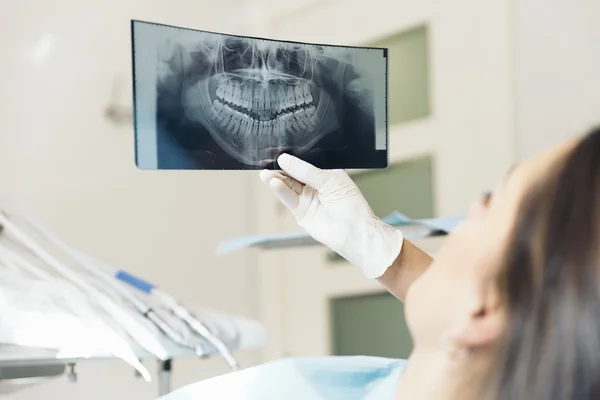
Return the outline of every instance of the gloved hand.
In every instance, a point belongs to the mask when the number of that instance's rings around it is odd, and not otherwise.
[[[376,216],[356,185],[344,170],[322,170],[291,155],[282,154],[277,161],[283,172],[264,170],[260,175],[263,182],[268,185],[285,206],[290,209],[299,224],[309,235],[346,259],[353,265],[361,269],[367,278],[378,278],[390,267],[399,254],[403,243],[403,237],[400,231],[384,223]]]

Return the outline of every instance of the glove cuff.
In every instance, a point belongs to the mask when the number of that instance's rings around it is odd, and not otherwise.
[[[353,231],[346,240],[342,247],[344,251],[337,252],[353,265],[361,269],[366,277],[370,279],[380,278],[394,262],[400,253],[403,243],[403,236],[402,232],[389,225],[382,222],[378,217],[372,216],[355,225],[352,230]]]
[[[364,258],[362,270],[365,276],[369,279],[375,279],[381,277],[396,260],[400,254],[403,244],[404,238],[401,231],[380,221],[380,225],[375,230],[373,235],[376,235],[369,247],[368,251],[364,253]]]

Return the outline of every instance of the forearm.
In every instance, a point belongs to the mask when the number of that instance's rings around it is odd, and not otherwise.
[[[400,300],[404,301],[407,291],[410,286],[429,266],[433,260],[429,255],[408,241],[404,240],[400,253],[394,262],[381,277],[376,280],[392,294]]]

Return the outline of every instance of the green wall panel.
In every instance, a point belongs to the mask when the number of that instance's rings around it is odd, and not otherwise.
[[[389,96],[389,125],[394,125],[420,118],[430,115],[430,96],[429,37],[427,25],[416,28],[370,43],[369,46],[389,48],[388,62],[389,66],[388,82]]]
[[[407,326],[404,320],[404,305],[389,293],[381,293],[348,297],[336,298],[331,300],[332,350],[334,355],[362,355],[399,358],[408,358],[413,346]]]
[[[425,156],[404,161],[400,163],[392,164],[387,169],[369,171],[355,174],[352,177],[377,215],[383,217],[394,211],[399,211],[413,218],[427,218],[434,217],[434,192],[433,161],[431,156]]]

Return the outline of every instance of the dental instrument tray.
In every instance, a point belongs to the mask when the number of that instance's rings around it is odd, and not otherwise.
[[[69,366],[69,377],[75,381],[74,365],[87,360],[119,359],[132,366],[140,377],[150,382],[150,374],[140,360],[151,358],[158,360],[160,367],[159,396],[170,392],[170,373],[173,360],[185,356],[209,357],[219,355],[232,371],[240,368],[232,353],[236,350],[262,348],[266,343],[266,331],[261,323],[242,317],[204,308],[189,309],[163,290],[126,271],[110,266],[68,245],[41,224],[4,200],[0,207],[0,341],[0,394],[20,389],[26,384],[62,375]]]
[[[290,153],[322,169],[371,169],[388,167],[388,117],[387,96],[388,64],[387,49],[293,42],[202,31],[141,21],[132,21],[134,116],[136,162],[139,168],[147,170],[168,169],[227,170],[278,169],[276,158],[283,153]]]
[[[93,354],[60,357],[60,351],[46,348],[23,346],[0,342],[0,397],[52,379],[67,379],[74,384],[77,380],[76,365],[85,362],[100,362],[116,359],[114,355],[109,352],[98,351]],[[266,344],[266,332],[263,326],[257,321],[213,311],[207,313],[213,317],[211,329],[218,331],[218,337],[226,343],[231,351],[263,348]],[[194,356],[204,358],[219,356],[218,352],[208,346],[204,347],[204,352],[199,354],[193,350],[172,342],[168,337],[164,336],[160,339],[168,350],[164,360],[158,359],[159,382],[158,391],[159,396],[165,395],[171,391],[171,363],[179,358]],[[137,344],[133,344],[134,353],[141,360],[158,358]],[[206,316],[207,310],[201,309],[195,314]],[[26,331],[22,335],[32,335],[36,332]],[[0,329],[6,330],[11,329],[6,325],[2,325]]]

